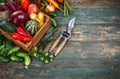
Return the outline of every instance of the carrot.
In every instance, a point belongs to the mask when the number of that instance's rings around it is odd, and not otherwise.
[[[59,4],[54,0],[46,0],[47,2],[51,4],[56,8],[57,8],[62,11],[63,11],[59,6]]]
[[[63,3],[63,0],[57,0],[57,2],[62,3]]]

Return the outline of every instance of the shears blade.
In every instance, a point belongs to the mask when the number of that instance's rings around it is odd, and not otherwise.
[[[77,18],[73,18],[69,21],[67,31],[69,33],[71,33],[71,31],[74,27],[76,19]]]

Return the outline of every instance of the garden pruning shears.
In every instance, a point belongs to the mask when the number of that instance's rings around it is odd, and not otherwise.
[[[66,43],[68,39],[71,37],[71,31],[74,28],[75,22],[76,21],[76,18],[73,18],[69,22],[67,27],[66,30],[61,31],[59,37],[53,43],[50,49],[49,49],[49,51],[48,51],[49,53],[53,53],[54,54],[54,56],[57,56],[62,49]],[[57,49],[54,51],[54,49]],[[62,42],[60,42],[62,40]],[[60,43],[60,44],[59,43]],[[59,45],[58,44],[59,44]]]

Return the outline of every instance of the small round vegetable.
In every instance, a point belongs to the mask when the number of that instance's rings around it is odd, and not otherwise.
[[[36,52],[32,52],[32,56],[36,58],[38,58],[38,54]]]
[[[20,47],[18,46],[16,46],[12,48],[8,51],[7,55],[10,55],[15,53],[19,51],[20,49]]]
[[[43,54],[43,51],[41,49],[37,52],[40,54]]]
[[[53,54],[49,54],[49,58],[52,59],[54,58],[54,55]]]
[[[50,63],[51,62],[55,59],[49,59]]]
[[[48,57],[49,55],[48,51],[47,53],[46,51],[44,54],[45,57]]]
[[[49,5],[45,8],[49,11],[47,12],[54,12],[55,11],[55,7],[53,5]]]
[[[28,69],[29,64],[30,66],[31,60],[31,59],[29,55],[25,52],[18,52],[17,51],[16,56],[20,57],[24,59],[24,64],[26,69]]]
[[[46,57],[43,61],[45,64],[49,63],[49,61]]]
[[[33,49],[34,52],[37,52],[38,48],[37,46],[34,46]]]
[[[46,58],[44,56],[40,56],[39,59],[40,60],[42,61]]]

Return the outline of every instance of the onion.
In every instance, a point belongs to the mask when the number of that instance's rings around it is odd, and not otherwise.
[[[29,20],[29,16],[24,12],[22,10],[18,10],[18,11],[13,12],[10,17],[10,21],[14,23],[15,25],[20,26],[24,26],[27,21]]]
[[[45,8],[47,8],[49,12],[54,12],[55,11],[55,7],[53,5],[49,5]]]

